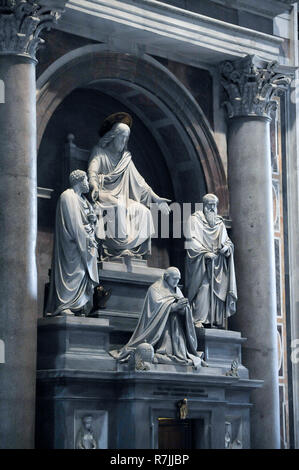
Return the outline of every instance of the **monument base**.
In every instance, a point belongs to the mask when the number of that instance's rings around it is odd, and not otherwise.
[[[87,415],[93,420],[93,429],[99,448],[128,449],[165,448],[161,437],[165,425],[181,426],[182,422],[180,418],[179,403],[187,397],[188,413],[185,423],[189,422],[193,448],[224,448],[227,440],[227,422],[230,426],[231,442],[238,442],[239,447],[250,448],[250,390],[262,386],[262,381],[249,380],[242,374],[235,376],[226,375],[231,358],[235,358],[235,348],[242,343],[240,333],[220,331],[217,337],[205,334],[205,351],[209,366],[195,370],[192,366],[157,364],[152,364],[149,371],[129,370],[129,364],[120,364],[108,354],[113,347],[110,339],[115,329],[106,318],[66,317],[41,318],[38,323],[38,349],[36,447],[51,449],[74,449],[82,420]],[[226,348],[225,361],[218,367],[221,344]]]
[[[48,317],[38,320],[38,343],[37,370],[88,370],[92,371],[107,370],[116,370],[115,360],[109,354],[110,342],[109,337],[111,330],[109,324],[109,320],[105,319],[80,317],[68,315],[64,316]]]
[[[235,371],[241,378],[249,378],[248,370],[242,365],[241,352],[242,345],[246,340],[246,338],[242,338],[240,332],[218,329],[196,328],[198,343],[198,350],[201,350],[205,352],[205,360],[210,367],[219,368],[223,371],[230,371],[233,361],[237,361],[237,368]]]

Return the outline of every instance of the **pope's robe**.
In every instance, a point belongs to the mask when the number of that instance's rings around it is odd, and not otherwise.
[[[74,312],[78,312],[84,308],[84,313],[88,313],[92,306],[93,290],[95,286],[99,284],[97,261],[97,251],[92,233],[92,228],[87,217],[94,210],[85,196],[80,196],[72,189],[68,189],[61,194],[57,205],[53,257],[52,264],[50,289],[46,312],[56,316],[63,310],[69,309]]]
[[[187,240],[186,271],[185,282],[187,290],[187,294],[191,307],[194,321],[206,324],[211,323],[211,279],[212,273],[211,271],[212,261],[205,258],[205,253],[215,252],[217,255],[214,261],[214,290],[213,288],[214,304],[213,319],[215,324],[220,327],[225,328],[227,318],[236,312],[236,306],[237,294],[233,254],[234,250],[233,245],[227,234],[223,220],[220,216],[216,216],[215,221],[215,226],[211,227],[208,223],[202,211],[196,211],[189,219],[187,231]],[[225,246],[228,248],[227,256],[219,253],[219,250]]]
[[[110,351],[111,355],[122,362],[127,361],[131,353],[140,344],[146,342],[152,345],[155,353],[154,358],[154,363],[163,363],[168,364],[173,363],[194,365],[197,369],[201,364],[201,357],[202,353],[197,353],[197,340],[190,307],[187,306],[180,312],[171,311],[171,307],[178,299],[184,297],[178,286],[173,293],[163,277],[149,287],[144,303],[142,312],[135,330],[129,342],[119,351]]]
[[[99,211],[99,217],[97,231],[97,237],[102,240],[103,258],[116,257],[126,255],[140,257],[151,253],[151,246],[150,239],[154,232],[154,227],[152,218],[149,208],[155,194],[137,170],[132,160],[130,152],[125,150],[119,162],[108,150],[97,145],[93,150],[90,157],[88,167],[88,175],[91,186],[94,182],[99,189],[98,207]]]

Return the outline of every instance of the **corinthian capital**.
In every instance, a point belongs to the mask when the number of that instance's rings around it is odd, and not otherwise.
[[[241,59],[234,61],[226,61],[221,64],[221,82],[225,90],[227,100],[223,103],[226,107],[230,118],[238,116],[261,116],[270,118],[272,109],[276,109],[277,103],[273,98],[281,91],[287,89],[291,81],[293,70],[282,67],[276,62],[270,62],[263,61],[255,56],[249,55]]]
[[[45,42],[39,35],[44,28],[49,29],[60,18],[64,3],[55,3],[51,0],[0,0],[0,55],[8,54],[21,55],[36,60],[36,52],[39,46]]]

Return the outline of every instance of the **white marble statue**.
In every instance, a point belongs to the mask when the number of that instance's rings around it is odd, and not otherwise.
[[[188,299],[184,298],[182,293],[178,286],[180,278],[180,271],[174,267],[170,267],[165,272],[162,278],[157,281],[149,287],[144,303],[142,312],[135,330],[129,342],[119,351],[110,351],[111,355],[123,363],[128,360],[132,352],[141,344],[147,343],[153,346],[154,350],[154,356],[153,363],[193,365],[196,368],[207,364],[201,359],[202,353],[197,352],[197,340],[190,307]]]
[[[188,222],[187,234],[186,278],[185,282],[187,291],[187,296],[191,305],[194,322],[199,327],[209,324],[216,327],[225,328],[227,318],[236,312],[237,294],[233,254],[234,250],[233,245],[227,234],[226,228],[222,218],[217,214],[218,198],[212,194],[206,194],[203,199],[203,211],[198,211],[192,214]]]
[[[94,227],[96,218],[92,206],[83,194],[89,192],[89,186],[86,173],[80,170],[75,170],[70,175],[70,182],[71,188],[62,193],[57,204],[54,245],[49,296],[46,311],[46,315],[88,314],[92,307],[92,303],[94,287],[99,284],[97,264],[97,246]]]
[[[98,448],[95,436],[92,427],[93,417],[88,415],[89,416],[84,416],[82,419],[82,423],[81,427],[78,432],[76,439],[76,449],[87,450],[97,449]]]
[[[151,237],[154,232],[153,222],[149,207],[151,203],[157,203],[163,214],[169,214],[168,200],[157,196],[137,170],[133,162],[131,154],[127,149],[130,133],[131,117],[125,113],[116,113],[105,120],[100,132],[101,137],[91,153],[88,166],[88,175],[91,188],[93,201],[97,203],[97,208],[100,214],[97,232],[97,237],[102,240],[102,259],[125,256],[134,257],[143,257],[151,252]],[[104,231],[103,224],[103,211],[107,212],[105,221],[107,223]]]

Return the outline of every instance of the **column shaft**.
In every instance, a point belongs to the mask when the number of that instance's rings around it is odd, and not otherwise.
[[[235,246],[236,272],[238,287],[238,309],[232,323],[234,328],[240,330],[248,340],[244,347],[244,362],[249,369],[252,378],[264,380],[264,388],[253,392],[252,399],[254,405],[251,416],[251,448],[280,448],[278,372],[277,351],[275,271],[273,217],[270,142],[270,118],[255,116],[230,118],[228,141],[228,178],[231,215],[233,223],[232,236]]]
[[[0,448],[30,448],[34,446],[36,343],[37,297],[37,283],[35,253],[37,222],[36,197],[36,107],[35,64],[32,60],[15,55],[0,55],[0,77],[5,83],[5,103],[0,105],[0,258],[0,337],[5,341],[6,355],[6,362],[0,366]]]

